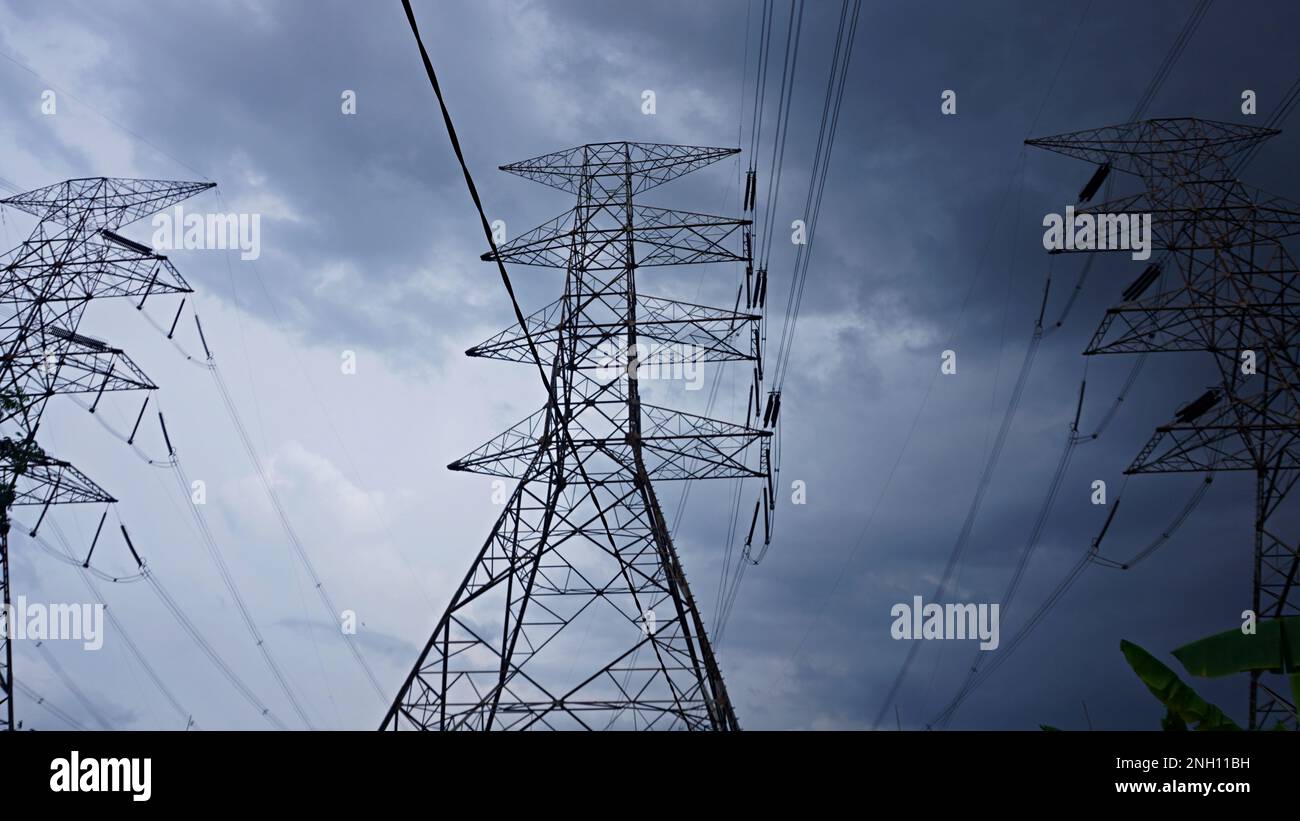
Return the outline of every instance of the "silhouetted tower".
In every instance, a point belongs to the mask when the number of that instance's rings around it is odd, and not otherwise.
[[[1152,120],[1031,140],[1027,143],[1141,177],[1145,192],[1077,211],[1098,214],[1151,214],[1154,258],[1122,293],[1120,304],[1109,310],[1084,354],[1209,351],[1219,368],[1219,382],[1177,410],[1172,422],[1159,428],[1125,473],[1251,471],[1257,478],[1252,609],[1262,619],[1300,615],[1300,595],[1295,591],[1300,557],[1294,533],[1286,540],[1278,531],[1275,514],[1299,475],[1300,365],[1297,361],[1296,329],[1300,327],[1300,273],[1282,241],[1300,232],[1300,206],[1238,182],[1232,160],[1279,131],[1190,118]],[[1267,727],[1279,721],[1296,723],[1281,679],[1255,671],[1250,678],[1250,727]]]
[[[653,266],[750,261],[749,221],[652,207],[634,202],[634,195],[738,152],[728,149],[619,142],[583,146],[502,167],[576,196],[575,208],[497,249],[502,261],[564,269],[563,296],[525,321],[466,352],[472,356],[532,363],[534,345],[553,386],[546,406],[449,468],[519,480],[513,493],[382,723],[385,729],[677,728],[731,730],[739,727],[700,612],[683,570],[655,491],[654,481],[769,476],[768,431],[643,403],[635,374],[681,362],[758,361],[755,312],[696,305],[644,295],[637,274]]]
[[[99,297],[128,297],[141,309],[151,295],[192,291],[167,258],[117,233],[118,228],[155,213],[215,184],[112,178],[89,178],[71,180],[2,199],[0,203],[35,215],[41,220],[28,240],[5,255],[0,290],[0,423],[6,428],[0,442],[0,563],[3,567],[3,603],[7,613],[12,599],[9,566],[10,506],[40,506],[32,537],[52,505],[78,503],[113,503],[115,499],[69,463],[53,458],[38,445],[37,435],[45,405],[56,394],[94,394],[93,413],[103,393],[157,388],[123,351],[76,332],[88,303]],[[0,694],[5,706],[0,715],[0,728],[14,730],[12,644],[6,629],[0,637]]]

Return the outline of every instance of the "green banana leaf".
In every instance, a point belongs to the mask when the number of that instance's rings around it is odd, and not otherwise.
[[[1147,687],[1169,710],[1165,726],[1175,717],[1188,725],[1196,724],[1196,730],[1240,730],[1241,728],[1218,707],[1208,703],[1178,677],[1176,673],[1138,645],[1122,640],[1120,644],[1121,650],[1130,666]]]
[[[1192,642],[1174,650],[1173,654],[1190,674],[1206,677],[1217,677],[1255,671],[1294,674],[1300,661],[1300,617],[1290,617],[1282,619],[1265,619],[1258,622],[1256,634],[1246,635],[1236,628]]]
[[[1206,677],[1216,677],[1258,670],[1288,674],[1293,702],[1300,707],[1300,617],[1288,617],[1281,619],[1266,619],[1258,622],[1256,634],[1246,635],[1236,628],[1190,643],[1172,651],[1189,673]]]
[[[1174,710],[1167,708],[1166,713],[1161,723],[1162,730],[1167,731],[1188,731],[1186,723]]]

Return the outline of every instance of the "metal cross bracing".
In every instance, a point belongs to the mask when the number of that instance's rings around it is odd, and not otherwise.
[[[644,404],[635,374],[656,360],[671,360],[685,345],[696,362],[748,361],[759,368],[756,302],[726,310],[641,294],[636,274],[645,266],[750,261],[749,221],[640,206],[633,195],[726,157],[739,150],[621,142],[582,146],[502,168],[576,195],[575,208],[483,256],[486,260],[551,266],[565,269],[563,296],[514,327],[467,351],[472,356],[542,364],[551,388],[546,407],[449,467],[514,479],[519,482],[383,721],[383,729],[739,729],[735,713],[656,493],[655,481],[770,476],[769,431]]]
[[[123,351],[77,332],[87,305],[96,298],[127,297],[141,308],[152,295],[191,292],[189,286],[166,257],[117,233],[118,228],[165,209],[215,184],[99,177],[70,180],[0,200],[0,204],[28,212],[40,220],[30,237],[3,257],[3,278],[0,282],[0,422],[6,428],[0,442],[0,562],[3,566],[3,602],[7,609],[11,599],[9,556],[10,506],[40,506],[37,528],[53,504],[112,503],[116,500],[73,466],[46,453],[36,439],[47,400],[58,394],[94,394],[92,412],[105,392],[155,389],[155,385]],[[5,630],[0,651],[0,729],[14,729],[12,644]]]
[[[1211,353],[1218,368],[1218,383],[1177,410],[1172,421],[1158,428],[1125,473],[1167,473],[1229,470],[1254,472],[1256,496],[1251,607],[1261,620],[1300,614],[1297,572],[1300,558],[1295,535],[1283,539],[1277,511],[1300,475],[1300,365],[1297,342],[1300,314],[1300,272],[1284,241],[1300,232],[1300,206],[1237,181],[1232,160],[1280,131],[1192,118],[1150,120],[1032,140],[1027,143],[1140,177],[1144,192],[1077,211],[1095,214],[1151,214],[1153,259],[1121,295],[1121,303],[1108,310],[1084,354],[1144,353],[1202,351]],[[1294,710],[1276,676],[1254,671],[1249,684],[1249,716],[1252,729],[1296,722]]]

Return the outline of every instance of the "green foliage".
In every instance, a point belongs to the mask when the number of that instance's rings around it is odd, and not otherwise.
[[[16,498],[17,479],[27,471],[33,461],[46,458],[46,453],[31,439],[15,440],[5,437],[0,440],[0,478],[0,517],[7,521],[8,510]],[[0,409],[8,413],[15,413],[22,410],[22,405],[18,398],[9,394],[0,394]]]
[[[1281,619],[1266,619],[1259,621],[1254,634],[1244,634],[1236,628],[1192,642],[1174,650],[1173,654],[1191,674],[1206,677],[1217,677],[1254,671],[1294,674],[1300,655],[1300,616]]]
[[[1188,727],[1185,721],[1173,710],[1167,708],[1166,713],[1161,722],[1162,731],[1187,731]]]
[[[15,440],[5,437],[0,439],[0,459],[6,460],[14,466],[13,471],[18,474],[23,474],[33,461],[44,459],[46,455],[42,448],[35,442],[31,440]]]
[[[1244,634],[1236,628],[1195,641],[1176,649],[1173,654],[1191,674],[1207,677],[1217,677],[1255,671],[1269,672],[1288,675],[1293,703],[1300,707],[1300,616],[1278,619],[1264,619],[1257,623],[1255,634]]]
[[[1121,650],[1130,666],[1147,687],[1166,707],[1168,712],[1162,725],[1167,729],[1184,729],[1194,724],[1196,730],[1241,730],[1240,726],[1231,720],[1220,708],[1205,701],[1172,670],[1142,648],[1128,641],[1121,641]]]

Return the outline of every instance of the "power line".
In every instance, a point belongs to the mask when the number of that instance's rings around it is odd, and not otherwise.
[[[1188,501],[1179,511],[1169,526],[1132,558],[1123,562],[1116,562],[1093,554],[1092,559],[1099,564],[1126,570],[1143,561],[1170,540],[1200,503],[1208,491],[1213,478],[1213,472],[1220,464],[1220,452],[1216,449],[1209,462],[1209,470]],[[945,726],[962,702],[977,687],[985,681],[1019,643],[1018,640],[1000,653],[995,663],[980,676],[977,670],[983,660],[979,657],[958,694],[936,720]],[[1111,421],[1124,397],[1132,387],[1150,351],[1145,351],[1138,356],[1116,401],[1109,409],[1091,438],[1095,439]],[[1297,79],[1273,115],[1260,133],[1273,133],[1293,108],[1295,96],[1300,90],[1300,79]],[[1232,173],[1235,177],[1256,154],[1263,140],[1256,138],[1234,163]],[[1064,594],[1062,589],[1052,597],[1035,615],[1019,639],[1027,635]],[[1114,509],[1103,527],[1103,533],[1109,525],[1114,513]],[[1086,441],[1085,437],[1079,437],[1076,441]],[[1122,489],[1121,496],[1115,499],[1116,506],[1122,496]],[[1215,185],[1222,185],[1221,181],[1216,181]],[[1170,252],[1163,255],[1162,259],[1168,256]],[[1285,602],[1284,596],[1278,601]]]
[[[17,680],[15,684],[15,689],[34,701],[36,705],[41,707],[72,729],[85,732],[89,729],[65,711],[58,707],[21,680]]]
[[[772,376],[774,387],[769,394],[768,410],[763,413],[763,425],[772,427],[778,438],[771,470],[774,483],[780,472],[779,408],[789,347],[797,317],[820,210],[830,159],[849,70],[860,10],[860,2],[855,0],[851,16],[848,0],[842,3],[829,69],[817,141],[810,170],[809,185],[803,214],[808,219],[806,244],[797,246],[781,339]],[[761,503],[765,501],[769,507],[764,510],[764,540],[757,556],[751,555],[748,539],[741,554],[736,560],[735,575],[727,585],[728,564],[724,563],[720,589],[724,592],[721,597],[719,634],[724,630],[740,590],[746,565],[762,563],[770,546],[775,519],[775,500],[770,492],[755,504],[756,517]],[[735,536],[741,489],[738,484],[733,503],[732,524],[727,540],[729,547]],[[774,230],[770,230],[765,238],[761,275],[766,289],[767,259]],[[776,193],[769,202],[769,213],[774,214]],[[762,352],[766,349],[766,334],[764,330],[760,343]],[[794,81],[792,76],[788,90],[792,96]],[[783,165],[784,140],[780,158]],[[789,108],[784,112],[788,120]]]
[[[154,667],[136,643],[130,633],[106,602],[91,576],[82,567],[79,576],[94,600],[103,606],[105,616],[115,635],[120,637],[128,651],[175,712],[191,726],[193,713],[183,705],[172,691],[163,681]],[[56,522],[51,528],[68,558],[75,560],[71,546]]]
[[[1019,377],[996,441],[985,460],[985,468],[977,485],[976,493],[933,600],[941,603],[945,599],[951,574],[959,562],[993,473],[1006,441],[1005,437],[1018,410],[1023,389],[1033,365],[1034,358],[1044,333],[1042,321],[1048,295],[1045,291],[1043,302]],[[1077,442],[1077,415],[1062,457],[1051,481],[1026,545],[1022,551],[1008,589],[1013,598],[1024,570],[1036,546],[1068,466],[1070,453]],[[1146,110],[1195,30],[1212,0],[1202,0],[1195,8],[1135,108],[1135,116]],[[903,663],[872,725],[879,728],[891,704],[901,688],[920,649],[919,643],[913,642],[910,647]],[[1076,26],[1071,45],[1088,11],[1086,7]],[[1002,601],[1004,612],[1009,606],[1011,601]],[[1036,114],[1031,133],[1038,118]]]
[[[0,57],[6,60],[40,80],[46,87],[55,91],[59,94],[73,100],[108,123],[165,158],[193,173],[208,182],[212,182],[211,178],[163,150],[153,143],[86,103],[81,99],[45,78],[35,70],[8,54],[0,51]]]
[[[309,717],[300,698],[292,685],[278,660],[263,636],[241,591],[209,526],[196,505],[188,505],[209,556],[234,604],[246,631],[260,654],[264,663],[302,723],[309,729],[315,729],[313,722]],[[173,470],[182,496],[188,496],[193,486],[173,448],[171,453],[175,463]]]
[[[635,206],[634,194],[739,152],[735,149],[620,142],[582,145],[501,167],[577,196],[577,207],[526,238],[497,247],[409,1],[403,6],[489,247],[485,260],[496,263],[517,323],[469,354],[533,364],[546,387],[547,405],[501,436],[450,467],[516,479],[518,486],[415,663],[384,722],[385,729],[470,729],[623,726],[734,730],[738,723],[651,481],[664,469],[676,480],[759,475],[735,455],[766,437],[766,432],[641,404],[636,378],[638,339],[661,345],[692,337],[691,329],[750,323],[755,317],[639,295],[634,282],[638,265],[750,261],[750,248],[739,255],[727,246],[750,221]],[[572,687],[535,659],[565,630],[594,606],[607,618],[587,623],[626,651]],[[567,274],[564,295],[533,324],[523,316],[506,271],[506,260],[564,268]],[[612,379],[594,370],[603,343],[625,342],[628,352],[617,355]],[[628,661],[643,647],[652,658],[636,664],[637,680],[624,690]],[[604,230],[619,235],[589,257],[584,252]],[[660,249],[646,259],[637,259],[638,241]],[[486,634],[476,625],[501,621],[500,635]],[[728,345],[709,351],[723,360],[737,357]],[[611,445],[621,451],[610,463],[606,458]]]
[[[3,560],[3,604],[9,606],[12,596],[8,554],[12,507],[29,506],[42,508],[30,535],[35,536],[51,506],[75,503],[115,503],[115,498],[68,462],[53,457],[36,438],[48,401],[56,395],[94,394],[92,411],[106,392],[156,389],[147,376],[122,350],[77,332],[91,300],[112,297],[138,299],[140,307],[149,299],[192,291],[168,259],[119,235],[116,230],[212,187],[211,183],[98,177],[74,179],[6,197],[0,203],[33,215],[40,221],[26,241],[8,253],[5,263],[7,287],[0,330],[5,350],[0,370],[0,420],[18,427],[18,437],[0,440],[0,550]],[[14,728],[12,639],[0,635],[0,690],[5,707],[4,725]],[[74,684],[68,689],[85,701]]]

